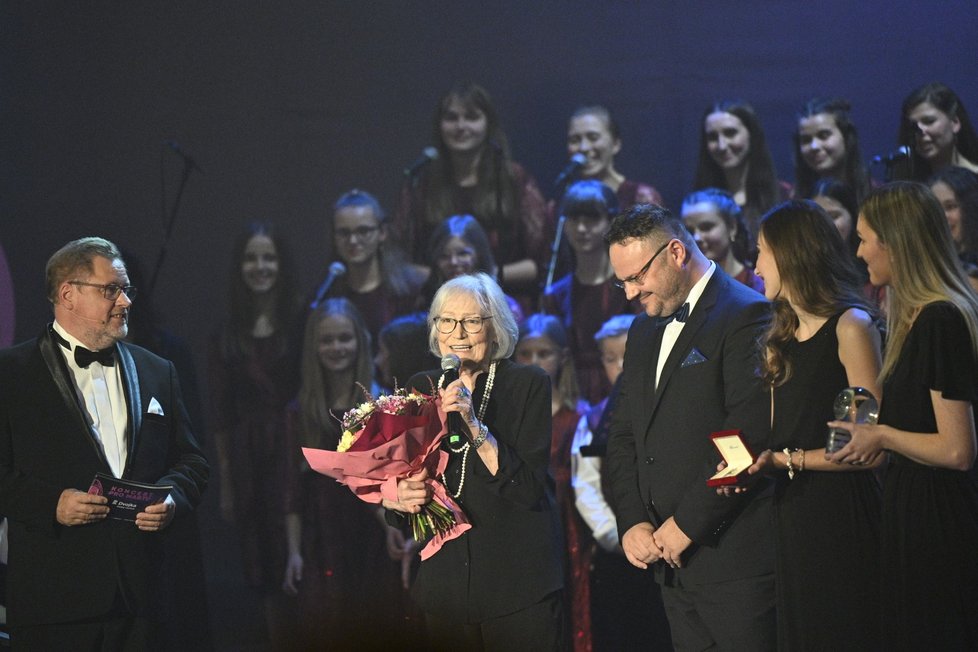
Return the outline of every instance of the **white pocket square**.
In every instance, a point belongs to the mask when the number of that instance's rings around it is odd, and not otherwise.
[[[158,415],[162,416],[164,414],[162,407],[156,398],[152,397],[150,401],[148,406],[147,413],[152,414]]]

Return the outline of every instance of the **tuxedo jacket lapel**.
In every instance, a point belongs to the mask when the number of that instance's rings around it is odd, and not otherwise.
[[[116,344],[120,366],[123,377],[123,384],[127,402],[129,427],[127,447],[128,451],[126,469],[128,471],[135,447],[135,441],[141,426],[143,411],[141,405],[141,399],[139,379],[134,361],[129,350],[123,344]]]
[[[70,426],[74,426],[82,436],[86,437],[98,458],[108,472],[109,467],[103,451],[92,431],[82,407],[79,403],[78,396],[61,353],[57,348],[61,345],[54,340],[53,329],[49,324],[48,331],[38,339],[38,344],[42,358],[57,388],[60,399],[66,412],[70,417]]]

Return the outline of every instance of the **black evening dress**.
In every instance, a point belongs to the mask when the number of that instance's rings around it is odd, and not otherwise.
[[[789,479],[786,473],[777,477],[774,506],[777,551],[776,582],[779,650],[872,650],[878,647],[880,489],[872,471],[844,472],[815,472],[805,470]],[[772,448],[777,451],[785,448],[809,450],[825,447],[828,421],[833,420],[833,403],[838,392],[848,386],[846,371],[839,359],[836,327],[841,313],[828,320],[811,338],[801,342],[793,339],[784,349],[793,369],[789,380],[774,390]]]
[[[881,550],[883,635],[882,650],[978,650],[978,493],[970,473],[926,466],[895,454],[884,485]],[[914,433],[937,433],[937,426],[930,392],[935,389],[946,399],[972,402],[972,411],[978,398],[978,362],[973,354],[967,327],[962,315],[951,303],[941,302],[927,305],[917,317],[908,334],[895,368],[885,382],[879,423]]]

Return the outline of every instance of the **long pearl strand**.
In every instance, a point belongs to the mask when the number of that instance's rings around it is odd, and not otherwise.
[[[444,472],[440,474],[440,479],[451,497],[457,499],[461,496],[465,481],[466,475],[467,460],[470,449],[472,448],[470,443],[466,442],[460,449],[448,448],[453,452],[463,454],[461,466],[460,482],[457,492],[452,492],[449,490],[447,480]],[[484,391],[477,413],[478,420],[482,423],[486,411],[489,399],[494,382],[497,362],[493,361],[490,366]]]

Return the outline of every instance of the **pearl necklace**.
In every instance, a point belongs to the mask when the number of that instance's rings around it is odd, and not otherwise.
[[[460,481],[457,491],[453,492],[449,489],[446,477],[443,471],[440,475],[440,479],[451,497],[457,499],[461,496],[465,481],[468,454],[472,447],[470,443],[466,442],[463,446],[457,449],[453,448],[449,445],[449,450],[455,453],[462,453],[462,457]],[[482,423],[486,411],[489,399],[494,382],[497,363],[495,360],[490,366],[484,391],[477,413],[478,420]],[[444,373],[438,382],[440,387],[444,378]]]

